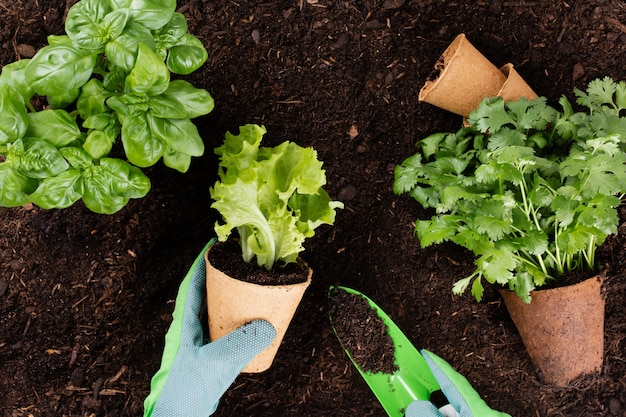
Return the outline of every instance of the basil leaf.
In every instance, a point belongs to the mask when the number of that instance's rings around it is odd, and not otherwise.
[[[111,193],[128,198],[143,198],[149,191],[151,186],[150,181],[140,169],[119,159],[111,158],[103,158],[100,162],[103,172],[107,174],[111,182]]]
[[[140,43],[138,49],[137,61],[130,73],[126,78],[126,86],[130,92],[139,95],[157,95],[162,93],[167,89],[170,79],[170,74],[165,64],[160,60],[149,46],[144,43]]]
[[[4,162],[0,164],[0,205],[4,207],[16,207],[27,203],[30,199],[29,194],[33,192],[37,187],[38,181],[28,177],[21,173],[17,170],[12,168],[11,163]]]
[[[171,148],[169,146],[163,155],[163,161],[166,166],[170,168],[175,169],[180,172],[184,173],[188,170],[191,163],[191,156],[174,150]]]
[[[178,152],[193,156],[199,156],[203,154],[204,150],[204,145],[196,127],[189,119],[163,119],[148,114],[147,118],[152,134],[161,141],[165,143]]]
[[[185,108],[188,118],[195,118],[210,113],[214,107],[214,101],[210,94],[206,90],[197,88],[185,80],[173,80],[170,84],[164,94],[169,97],[172,97],[179,101]]]
[[[74,169],[63,172],[57,176],[44,179],[30,196],[31,201],[38,206],[45,209],[62,208],[66,208],[72,205],[81,198],[84,188],[80,171]]]
[[[111,180],[108,173],[101,166],[97,166],[92,168],[89,175],[85,175],[83,180],[85,184],[82,200],[87,208],[94,212],[102,214],[112,214],[118,211],[125,206],[129,198],[119,195],[113,193],[111,187]]]
[[[77,89],[72,89],[67,91],[63,94],[55,96],[48,96],[47,98],[50,108],[55,109],[61,109],[66,107],[72,104],[78,97],[80,93],[80,88],[75,88]]]
[[[86,151],[80,148],[76,147],[71,147],[69,146],[62,148],[59,150],[64,157],[73,168],[81,170],[85,170],[93,166],[94,164],[93,160]]]
[[[188,25],[185,16],[180,13],[176,12],[167,24],[154,33],[158,50],[166,50],[176,45],[179,41],[188,31]]]
[[[18,139],[23,137],[27,130],[28,120],[28,115],[23,100],[16,90],[3,82],[0,82],[0,144],[4,144],[11,143]]]
[[[129,9],[122,9],[114,10],[108,0],[81,0],[70,8],[65,23],[65,30],[68,35],[77,46],[84,49],[101,50],[108,41],[119,36],[126,25],[129,15]]]
[[[99,159],[109,154],[116,139],[117,139],[117,135],[113,136],[111,132],[99,130],[93,130],[88,134],[84,144],[83,145],[84,150],[94,159]]]
[[[90,116],[107,112],[108,108],[106,104],[107,99],[112,96],[112,93],[104,89],[102,82],[97,79],[90,79],[82,88],[76,104],[81,118],[85,120]]]
[[[56,96],[64,94],[69,90],[81,87],[88,81],[96,64],[96,55],[88,51],[78,49],[70,45],[51,45],[43,47],[31,60],[26,67],[26,79],[33,91],[42,96]]]
[[[68,145],[76,140],[81,138],[82,134],[74,118],[64,110],[58,109],[56,110],[45,110],[38,112],[28,114],[29,125],[26,134],[29,136],[43,139],[59,148]]]
[[[19,168],[22,173],[31,178],[41,179],[49,177],[55,176],[68,169],[69,165],[63,157],[57,148],[46,141],[41,139],[31,138],[23,138],[24,148],[24,152],[20,158]]]
[[[140,167],[146,167],[154,165],[161,157],[164,151],[164,146],[152,133],[145,115],[136,115],[138,116],[125,118],[122,122],[122,141],[128,160],[133,164]]]
[[[130,22],[121,34],[116,38],[107,43],[104,48],[107,59],[111,65],[115,66],[127,73],[131,71],[135,65],[137,57],[139,44],[143,43],[147,45],[151,48],[155,48],[156,46],[152,33],[144,26],[136,22]]]
[[[167,67],[174,73],[183,75],[187,75],[200,68],[206,61],[208,57],[208,52],[200,40],[191,34],[185,34],[177,45],[170,48],[167,60]]]
[[[176,8],[176,0],[140,0],[122,1],[116,0],[117,3],[128,4],[127,6],[130,10],[130,15],[133,20],[142,24],[151,30],[157,30],[165,25],[171,20]]]
[[[151,115],[158,118],[175,119],[180,119],[187,118],[187,113],[185,108],[179,101],[174,98],[169,97],[165,95],[150,97],[150,101],[147,104]]]
[[[12,88],[23,98],[24,102],[28,102],[34,94],[27,81],[25,73],[26,67],[30,61],[30,59],[23,59],[3,66],[0,75],[0,84],[5,83]],[[1,95],[6,93],[0,92]],[[14,93],[10,94],[14,96]]]

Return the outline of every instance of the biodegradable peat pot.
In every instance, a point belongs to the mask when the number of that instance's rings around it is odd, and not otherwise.
[[[531,291],[532,301],[527,305],[514,293],[507,290],[501,290],[506,306],[534,365],[541,371],[546,382],[561,386],[565,386],[579,376],[600,371],[602,366],[604,353],[604,319],[605,301],[602,289],[606,274],[601,274],[574,285],[550,289]]]
[[[465,117],[486,97],[496,96],[507,79],[506,75],[494,65],[468,41],[464,34],[459,34],[443,53],[436,64],[435,69],[438,73],[426,82],[419,93],[418,99]]]
[[[308,272],[306,281],[297,284],[285,285],[261,285],[242,281],[231,277],[214,267],[209,260],[209,254],[211,247],[204,254],[206,263],[207,277],[206,282],[210,340],[215,340],[248,322],[257,319],[264,319],[271,323],[276,330],[277,335],[272,344],[253,359],[242,371],[246,373],[258,373],[267,370],[271,365],[289,325],[306,289],[310,285],[312,276],[312,269],[304,265]]]
[[[520,99],[523,97],[529,100],[537,98],[538,96],[514,68],[514,64],[508,63],[499,69],[506,76],[506,80],[497,94],[505,100],[503,101],[515,101]]]

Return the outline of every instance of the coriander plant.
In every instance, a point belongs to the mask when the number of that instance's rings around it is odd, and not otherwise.
[[[555,280],[571,271],[597,269],[596,250],[609,235],[617,232],[618,218],[616,209],[626,188],[626,119],[619,114],[626,109],[626,83],[605,78],[592,81],[585,91],[575,90],[577,103],[586,110],[576,112],[566,97],[560,99],[560,111],[548,105],[545,97],[504,103],[501,98],[487,98],[468,117],[469,126],[452,133],[436,133],[418,142],[419,151],[395,168],[394,190],[397,194],[408,193],[424,207],[435,209],[435,215],[430,219],[416,221],[415,231],[422,245],[426,246],[448,240],[467,248],[476,256],[476,269],[471,275],[456,282],[452,291],[462,293],[471,285],[471,293],[480,302],[484,290],[482,280],[507,286],[526,302],[530,302],[530,291]]]
[[[199,68],[207,59],[207,52],[200,40],[188,33],[186,17],[175,11],[176,0],[82,0],[71,6],[65,22],[65,36],[48,36],[48,43],[31,59],[25,59],[4,66],[0,75],[0,206],[12,207],[31,202],[45,209],[68,207],[80,199],[93,212],[110,214],[120,210],[131,199],[144,197],[150,189],[150,182],[141,168],[150,167],[162,159],[165,165],[185,173],[193,157],[204,153],[204,145],[191,119],[209,113],[214,105],[209,93],[181,79],[171,80],[171,74],[187,75]],[[37,96],[45,97],[47,104],[35,109]]]
[[[275,147],[261,147],[260,143],[266,131],[265,127],[251,124],[240,127],[238,135],[227,133],[223,145],[214,150],[220,158],[218,175],[219,179],[209,191],[214,201],[212,205],[221,215],[225,224],[216,224],[215,230],[220,241],[226,241],[233,230],[237,230],[244,261],[249,263],[255,258],[258,266],[271,270],[277,261],[284,265],[295,262],[302,251],[305,239],[313,236],[316,228],[323,224],[333,224],[335,220],[335,209],[344,207],[341,202],[333,201],[323,187],[326,183],[325,173],[314,149],[302,147],[292,142],[287,141]]]

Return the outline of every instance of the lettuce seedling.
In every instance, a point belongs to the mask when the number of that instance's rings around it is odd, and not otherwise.
[[[292,142],[287,141],[275,147],[260,147],[266,128],[256,125],[241,126],[237,136],[227,132],[223,145],[214,150],[220,158],[218,175],[219,179],[209,191],[214,201],[212,205],[222,216],[224,223],[215,225],[215,230],[220,241],[226,241],[235,228],[238,233],[244,261],[250,262],[256,257],[256,264],[269,270],[278,262],[284,265],[297,261],[298,256],[304,249],[303,244],[306,238],[312,237],[316,228],[323,224],[333,225],[335,218],[335,209],[344,207],[341,202],[333,201],[322,187],[326,184],[325,172],[314,148],[304,148]]]
[[[605,78],[592,81],[586,91],[574,90],[578,102],[586,110],[575,112],[566,96],[560,99],[560,111],[548,105],[545,97],[504,103],[501,98],[486,98],[468,118],[469,126],[452,133],[436,133],[418,142],[419,151],[395,168],[394,191],[398,194],[408,193],[424,207],[434,209],[436,214],[429,219],[416,221],[415,231],[423,247],[450,240],[472,251],[476,257],[474,273],[454,283],[453,292],[461,294],[471,285],[471,293],[480,302],[484,291],[482,280],[506,286],[526,302],[530,302],[530,292],[537,287],[551,283],[569,272],[597,270],[595,251],[609,235],[617,232],[618,216],[616,209],[626,188],[626,118],[620,115],[626,108],[626,83]]]
[[[199,39],[188,33],[186,17],[175,11],[176,0],[80,0],[69,9],[65,23],[65,36],[49,36],[47,44],[34,57],[5,65],[0,76],[0,206],[12,207],[31,202],[43,208],[66,208],[81,199],[88,208],[96,212],[109,214],[118,211],[131,199],[144,197],[150,189],[150,182],[141,169],[152,166],[162,159],[165,165],[181,172],[187,172],[193,156],[203,155],[204,143],[191,119],[207,114],[213,109],[213,100],[209,93],[181,79],[171,81],[171,74],[187,75],[198,69],[209,56]],[[33,104],[35,96],[45,97],[49,105],[37,110]],[[111,156],[123,153],[121,158]]]

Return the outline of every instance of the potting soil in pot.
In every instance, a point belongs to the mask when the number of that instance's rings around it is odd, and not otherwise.
[[[350,354],[353,360],[366,372],[380,372],[390,374],[399,369],[395,363],[395,355],[393,342],[388,333],[388,327],[370,306],[366,299],[359,295],[339,290],[331,291],[329,299],[329,310],[336,333],[343,346]]]
[[[209,260],[213,266],[228,275],[239,280],[261,285],[288,285],[301,283],[306,281],[308,276],[308,269],[301,264],[291,264],[284,267],[276,266],[271,271],[258,266],[254,260],[249,263],[243,261],[240,246],[236,240],[228,240],[228,241],[214,245],[209,253]]]

